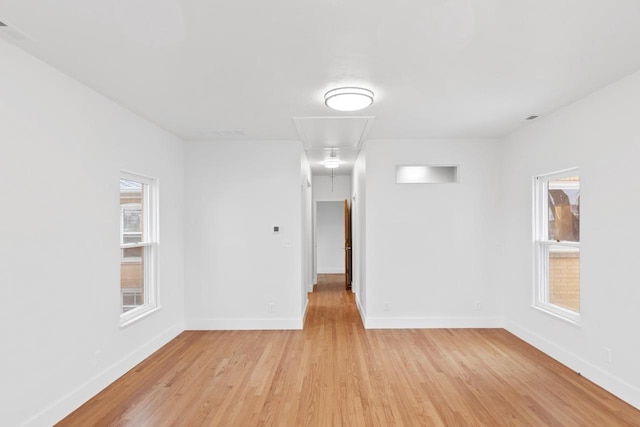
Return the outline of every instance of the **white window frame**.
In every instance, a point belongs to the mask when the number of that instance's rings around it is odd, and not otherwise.
[[[144,292],[145,300],[144,304],[123,313],[123,296],[122,289],[119,293],[120,299],[120,326],[124,327],[156,311],[160,308],[158,297],[157,259],[158,247],[158,183],[157,179],[121,170],[120,178],[141,183],[146,187],[143,192],[142,209],[144,217],[143,222],[143,231],[144,241],[137,243],[123,243],[122,209],[120,209],[120,258],[122,263],[122,249],[138,247],[143,247],[144,277]],[[118,287],[121,288],[121,282]]]
[[[581,313],[549,302],[549,250],[551,246],[560,247],[568,251],[580,251],[580,242],[548,240],[548,215],[549,210],[548,197],[549,182],[566,178],[580,176],[579,168],[577,167],[534,177],[534,267],[535,271],[534,280],[534,296],[533,307],[576,325],[581,325]]]

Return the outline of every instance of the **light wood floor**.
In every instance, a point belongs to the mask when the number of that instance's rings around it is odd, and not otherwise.
[[[318,285],[310,298],[310,307],[304,331],[239,331],[185,332],[121,378],[61,422],[62,426],[432,426],[640,426],[640,412],[501,329],[467,330],[364,330],[351,293],[346,291],[341,277],[337,283]]]

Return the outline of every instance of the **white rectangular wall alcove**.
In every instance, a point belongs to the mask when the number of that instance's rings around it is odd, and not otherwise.
[[[398,165],[396,168],[396,183],[401,184],[433,184],[456,183],[458,182],[458,166],[444,166],[422,165]]]

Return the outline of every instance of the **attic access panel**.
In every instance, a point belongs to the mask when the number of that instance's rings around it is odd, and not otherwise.
[[[297,117],[293,118],[298,134],[303,143],[306,150],[316,150],[326,148],[337,148],[354,149],[358,150],[362,144],[366,139],[375,117],[371,116],[359,117]]]

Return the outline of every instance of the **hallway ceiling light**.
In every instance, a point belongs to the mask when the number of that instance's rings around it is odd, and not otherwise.
[[[341,162],[337,157],[331,157],[323,162],[325,168],[329,168],[331,169],[336,168],[340,166]]]
[[[373,103],[374,93],[367,89],[355,87],[344,87],[331,90],[324,94],[325,104],[330,108],[340,111],[355,111],[363,109],[369,106]]]

